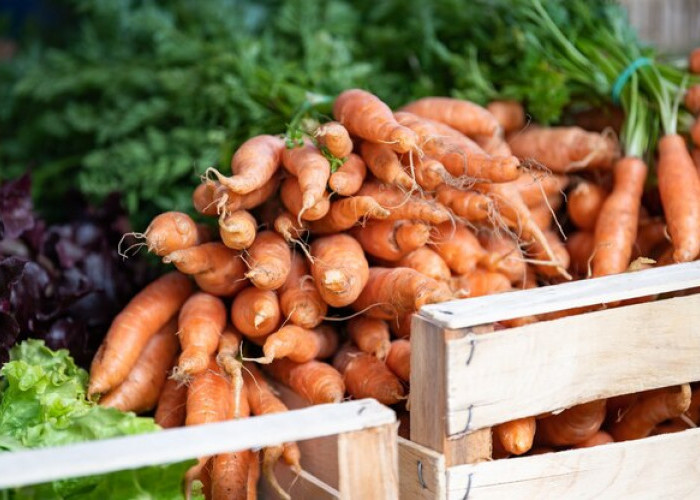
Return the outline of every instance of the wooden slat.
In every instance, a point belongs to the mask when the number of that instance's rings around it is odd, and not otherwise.
[[[602,398],[700,380],[700,294],[600,311],[543,322],[484,335],[468,334],[462,338],[448,341],[447,355],[448,385],[446,424],[449,435],[493,425],[518,418],[566,408],[576,404]]]
[[[445,479],[446,469],[444,455],[405,439],[398,437],[399,449],[399,475],[400,479],[399,490],[399,498],[416,500],[420,499],[431,500],[444,500],[446,493]]]
[[[137,468],[145,466],[175,462],[189,458],[261,447],[289,441],[302,440],[390,424],[396,421],[395,413],[374,400],[360,400],[341,404],[320,405],[290,412],[185,428],[170,429],[154,433],[78,444],[66,446],[0,454],[0,489],[40,483],[49,481]]]
[[[700,428],[676,433],[656,436],[644,439],[581,449],[453,467],[447,470],[448,499],[488,499],[527,498],[546,499],[579,498],[598,499],[644,498],[648,499],[665,498],[673,499],[688,498],[700,498],[700,464],[698,460],[700,447]]]
[[[379,500],[398,500],[398,457],[397,438],[398,422],[368,429],[339,434],[338,439],[338,449],[340,496],[341,500],[365,500],[369,498]]]
[[[628,8],[630,23],[638,30],[640,38],[651,43],[663,52],[678,53],[685,57],[688,51],[700,44],[700,0],[620,0]]]
[[[280,462],[275,469],[275,474],[282,489],[288,493],[293,500],[315,499],[316,500],[338,500],[340,497],[338,490],[331,487],[326,484],[306,471],[302,470],[298,475],[288,466]],[[266,499],[274,499],[279,498],[277,494],[263,478],[259,484],[259,498]],[[307,442],[312,442],[315,440],[310,440]]]
[[[674,291],[684,290],[700,286],[700,261],[695,261],[636,272],[570,282],[557,285],[447,302],[424,306],[419,313],[445,329],[458,329],[510,319],[591,305],[600,304]]]

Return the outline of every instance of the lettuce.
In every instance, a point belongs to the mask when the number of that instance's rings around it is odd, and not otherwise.
[[[8,452],[30,448],[65,445],[71,443],[158,431],[160,427],[152,419],[99,406],[87,399],[86,391],[88,378],[87,372],[76,365],[67,350],[51,351],[42,341],[29,339],[13,347],[10,352],[10,361],[0,369],[0,452]],[[164,500],[183,498],[182,481],[185,472],[195,461],[191,460],[172,464],[155,466],[94,476],[63,480],[0,492],[0,498],[21,499],[102,499],[106,498]]]

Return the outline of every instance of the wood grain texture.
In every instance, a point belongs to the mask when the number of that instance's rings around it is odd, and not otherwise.
[[[367,499],[386,500],[398,500],[399,483],[397,434],[398,422],[368,429],[338,435],[339,484],[340,498],[344,500],[363,500]]]
[[[492,333],[488,335],[467,335],[460,339],[448,341],[447,356],[448,386],[446,424],[448,435],[490,426],[518,418],[566,408],[576,404],[613,396],[700,380],[700,295],[691,295],[594,312]]]
[[[620,2],[628,9],[630,22],[638,31],[641,39],[654,45],[666,53],[678,53],[685,56],[688,50],[700,45],[700,0],[621,0]]]
[[[608,303],[620,300],[642,297],[666,292],[684,290],[700,286],[700,261],[678,264],[631,273],[627,273],[571,282],[550,286],[428,305],[420,309],[420,315],[424,316],[437,325],[449,329],[459,329],[511,319],[591,305]]]
[[[698,457],[700,446],[700,428],[676,433],[656,436],[639,440],[574,450],[453,467],[447,470],[447,498],[462,500],[467,493],[470,500],[516,498],[558,499],[563,498],[599,499],[642,498],[648,499],[665,498],[700,498],[700,464]]]
[[[399,490],[399,499],[444,499],[446,494],[446,468],[444,455],[405,439],[398,437],[399,449],[399,475],[400,479]]]

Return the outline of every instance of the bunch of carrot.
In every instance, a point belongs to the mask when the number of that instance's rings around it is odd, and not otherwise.
[[[568,279],[623,272],[640,264],[635,257],[660,257],[661,263],[694,259],[698,252],[686,247],[700,229],[695,212],[677,209],[679,225],[672,227],[646,210],[641,203],[647,168],[639,159],[623,158],[613,136],[573,127],[526,127],[524,109],[516,102],[492,102],[486,109],[461,99],[425,97],[395,112],[369,92],[355,89],[342,92],[333,106],[334,121],[309,125],[302,140],[262,134],[247,141],[233,155],[230,175],[212,169],[193,193],[194,208],[202,215],[216,218],[216,232],[178,211],[157,216],[142,235],[149,250],[177,268],[144,289],[115,320],[91,367],[90,394],[101,396],[100,403],[138,412],[156,409],[156,420],[166,427],[197,424],[287,410],[255,366],[260,365],[267,376],[293,389],[312,404],[339,402],[347,394],[355,398],[371,397],[391,406],[406,401],[410,371],[410,317],[425,304],[537,286]],[[203,457],[187,478],[201,481],[209,498],[254,497],[260,462],[255,452]],[[599,429],[606,412],[604,401],[542,419],[535,435],[535,417],[501,425],[495,430],[505,453],[524,454],[541,435],[543,445],[581,444],[557,439],[557,421],[596,413]],[[299,450],[292,444],[282,444],[263,452],[262,473],[284,497],[271,471],[279,457],[300,468]],[[529,317],[507,323],[510,327],[546,318]],[[650,404],[637,411],[646,418]],[[662,151],[660,163],[671,161]]]

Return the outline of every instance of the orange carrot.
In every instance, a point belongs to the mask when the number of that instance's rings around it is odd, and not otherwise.
[[[231,319],[236,329],[245,335],[251,337],[262,337],[272,332],[277,328],[280,321],[280,309],[277,294],[272,291],[261,290],[255,287],[248,287],[237,294],[233,301],[231,309]]]
[[[343,234],[338,234],[317,239],[311,246],[312,263],[311,270],[317,288],[326,303],[334,307],[344,307],[355,301],[367,282],[369,271],[369,267],[362,248],[358,242],[350,236]]]
[[[373,198],[369,196],[352,196],[354,197],[340,199],[332,203],[329,212],[321,220],[310,222],[308,225],[312,233],[319,234],[327,234],[341,232],[349,229],[366,218],[375,219],[382,219],[389,216],[390,212],[384,208]]]
[[[185,213],[170,211],[156,216],[151,222],[143,234],[146,240],[148,251],[162,257],[176,250],[188,248],[198,243],[198,232],[196,223]]]
[[[524,130],[511,136],[508,141],[513,153],[522,160],[529,160],[533,159],[557,173],[561,173],[588,168],[611,168],[619,155],[617,144],[610,138],[594,132],[588,132],[578,127],[557,127],[543,128],[531,126]]]
[[[265,290],[275,290],[281,287],[285,282],[291,266],[291,251],[287,243],[280,235],[273,231],[263,231],[258,234],[254,242],[248,250],[249,262],[249,270],[245,276],[258,288]]]
[[[684,139],[678,135],[666,135],[659,140],[659,158],[657,166],[657,173],[659,190],[664,211],[674,249],[673,258],[675,262],[686,262],[694,260],[700,253],[700,177],[686,146]]]
[[[594,236],[595,240],[594,255],[592,261],[593,276],[601,276],[625,272],[629,266],[636,237],[641,199],[647,172],[646,164],[639,158],[625,157],[616,163],[614,172],[615,178],[613,191],[603,204],[597,219]],[[700,189],[700,179],[698,185]]]
[[[377,97],[370,93],[359,89],[351,89],[343,92],[337,97],[333,107],[333,115],[340,123],[344,125],[350,134],[360,137],[368,141],[387,144],[395,151],[399,153],[406,153],[417,149],[418,139],[415,133],[397,123],[393,116],[391,109]]]
[[[635,246],[633,254],[633,259],[640,256],[649,257],[655,255],[654,250],[667,241],[666,222],[660,218],[651,218],[644,220],[640,220],[637,232],[637,237],[635,242]]]
[[[604,431],[598,431],[591,437],[581,442],[574,445],[574,448],[585,448],[597,446],[614,442],[613,436]]]
[[[656,426],[664,421],[681,415],[688,409],[691,399],[691,391],[688,383],[678,386],[649,391],[641,395],[620,420],[612,424],[609,431],[615,441],[623,441],[647,437]]]
[[[417,248],[423,247],[428,241],[430,237],[430,226],[420,223],[413,223],[409,221],[395,221],[374,221],[353,229],[352,234],[360,244],[367,254],[389,261],[395,261],[400,259]]]
[[[239,210],[223,218],[219,225],[219,231],[222,242],[228,247],[237,250],[245,249],[251,246],[255,240],[257,228],[257,222],[253,216],[246,210]]]
[[[234,193],[228,190],[223,186],[215,182],[207,181],[196,188],[193,194],[193,204],[196,210],[204,215],[215,216],[226,216],[226,215],[242,209],[249,210],[260,205],[273,196],[279,186],[280,179],[280,175],[275,175],[259,188],[247,194],[242,195]]]
[[[299,253],[293,253],[292,256],[290,272],[285,283],[279,290],[279,301],[282,314],[293,324],[306,328],[313,328],[320,324],[327,312],[327,304],[322,298],[311,277],[309,268],[304,258]]]
[[[391,346],[390,333],[387,323],[381,320],[360,315],[353,318],[347,323],[347,329],[349,337],[357,346],[362,351],[372,355],[381,360],[385,359]]]
[[[506,100],[502,101],[492,101],[485,107],[494,117],[499,124],[503,132],[507,134],[524,128],[525,124],[525,112],[523,106],[519,102],[512,100]]]
[[[390,348],[386,360],[386,364],[389,369],[402,380],[406,382],[410,382],[410,341],[405,339],[399,339],[391,342]]]
[[[187,390],[187,400],[186,425],[190,426],[222,421],[228,418],[229,407],[228,403],[231,390],[228,380],[221,372],[215,361],[211,358],[208,369],[194,376]]]
[[[438,253],[427,247],[420,247],[406,255],[396,263],[397,267],[404,267],[411,268],[430,278],[439,281],[445,281],[449,279],[451,275],[449,267]]]
[[[343,164],[335,172],[330,175],[329,182],[329,187],[335,192],[343,196],[350,196],[355,194],[361,187],[366,175],[366,165],[363,159],[358,155],[351,153]]]
[[[509,146],[504,137],[498,134],[495,135],[489,136],[484,135],[472,136],[472,138],[477,145],[486,153],[492,156],[499,157],[508,157],[513,156]]]
[[[177,374],[184,376],[190,376],[199,373],[207,368],[210,358],[216,351],[221,334],[226,324],[226,308],[221,300],[211,295],[199,292],[193,295],[186,301],[181,310],[178,318],[179,336],[182,349],[177,368]]]
[[[450,287],[453,293],[456,298],[476,297],[486,295],[508,291],[512,289],[510,280],[504,275],[496,272],[492,272],[481,269],[476,269],[466,274],[456,276],[450,279]]]
[[[469,101],[444,97],[425,97],[403,107],[402,111],[410,112],[419,116],[444,123],[466,135],[494,135],[499,127],[499,122],[489,111]]]
[[[122,383],[136,363],[141,353],[148,342],[175,314],[192,292],[192,286],[188,278],[177,272],[171,272],[159,278],[147,286],[133,298],[113,321],[91,365],[88,395],[105,393]]]
[[[461,224],[452,225],[451,223],[446,222],[435,227],[433,233],[433,240],[431,246],[440,256],[445,261],[452,271],[458,274],[466,274],[471,272],[475,269],[478,262],[486,256],[486,253],[479,243],[475,235],[465,226]]]
[[[424,156],[420,158],[415,155],[402,155],[401,161],[407,174],[411,176],[415,176],[416,183],[425,190],[433,191],[446,182],[452,182],[452,177],[442,164],[437,160],[428,156]]]
[[[231,164],[232,177],[226,177],[213,168],[208,171],[215,174],[220,183],[233,193],[242,195],[250,193],[260,188],[271,179],[279,167],[281,156],[285,146],[284,140],[278,137],[267,135],[260,135],[245,141],[238,149],[232,157]]]
[[[337,158],[346,158],[352,153],[353,147],[353,143],[347,130],[340,123],[331,121],[320,125],[314,132],[314,136],[321,147],[325,147],[329,153]]]
[[[178,343],[176,334],[177,323],[174,317],[160,329],[147,343],[125,381],[104,396],[100,401],[100,405],[138,413],[149,411],[154,408],[157,403],[167,377],[168,371],[172,365],[178,348]]]
[[[302,203],[302,212],[308,210],[321,201],[325,196],[325,188],[330,176],[330,163],[316,147],[307,142],[304,146],[285,149],[282,155],[282,162],[287,171],[297,178],[302,195],[301,199]]]
[[[697,152],[697,148],[700,147],[700,118],[696,118],[690,130],[690,134],[692,141],[695,146]],[[693,155],[694,157],[697,155]]]
[[[553,219],[553,215],[551,209],[545,205],[540,205],[536,207],[530,207],[529,210],[533,221],[542,231],[546,231],[551,227]]]
[[[559,267],[552,265],[536,264],[535,268],[539,274],[549,277],[554,277],[563,272],[559,269],[566,269],[569,267],[570,259],[569,255],[565,247],[558,234],[551,230],[546,230],[544,233],[548,246],[552,251],[554,258],[552,262],[556,263]],[[549,261],[550,257],[541,246],[539,242],[534,242],[530,247],[526,249],[527,253],[534,259],[541,261]],[[570,278],[567,273],[566,277]]]
[[[274,230],[281,235],[288,243],[293,244],[302,241],[304,234],[307,230],[305,223],[300,223],[297,218],[291,215],[288,211],[285,210],[278,215],[274,221]]]
[[[363,352],[348,344],[338,352],[334,358],[334,367],[341,373],[348,393],[356,399],[373,398],[383,404],[388,405],[396,404],[404,398],[405,392],[400,380],[388,369],[384,362],[369,354]]]
[[[307,209],[303,205],[302,190],[296,177],[289,177],[283,181],[280,192],[280,196],[284,205],[291,214],[298,218],[305,220],[317,220],[326,215],[330,208],[330,200],[326,197],[322,197],[318,202]]]
[[[241,351],[242,335],[231,326],[229,324],[221,335],[217,349],[216,362],[230,378],[233,392],[233,404],[240,410],[241,406],[240,401],[243,389],[242,364],[239,358]],[[234,418],[239,418],[243,415],[234,412]]]
[[[568,253],[570,257],[570,269],[576,276],[587,277],[591,264],[591,257],[595,249],[595,241],[594,236],[591,232],[585,231],[578,231],[569,235],[565,244]]]
[[[692,113],[696,115],[700,113],[700,84],[697,84],[690,87],[687,91],[684,99],[684,103],[686,107]]]
[[[593,230],[596,225],[596,221],[607,196],[607,192],[600,186],[591,182],[585,181],[581,181],[568,195],[567,212],[571,220],[579,229],[586,230]]]
[[[405,313],[390,320],[389,325],[393,336],[398,339],[410,339],[413,311]]]
[[[492,231],[482,231],[478,236],[479,242],[488,254],[479,262],[483,267],[489,271],[503,274],[513,283],[520,282],[526,277],[527,271],[527,267],[521,250],[516,240],[509,235],[497,233]]]
[[[411,190],[415,187],[415,183],[412,177],[405,172],[397,155],[388,144],[381,144],[365,141],[363,141],[360,148],[362,156],[366,163],[368,168],[380,182],[390,184],[394,184],[407,190]]]
[[[172,262],[182,273],[194,275],[195,282],[205,292],[218,296],[232,296],[247,285],[245,275],[246,267],[238,252],[228,248],[220,242],[212,242],[173,252],[163,259],[165,263]]]
[[[450,293],[436,281],[421,274],[411,268],[382,268],[376,267],[369,270],[369,278],[366,285],[352,306],[355,311],[364,311],[367,316],[374,318],[391,320],[400,315],[416,311],[425,304],[440,302],[451,299]]]
[[[494,209],[492,200],[485,195],[472,191],[467,191],[454,188],[443,184],[436,189],[436,200],[450,210],[456,215],[470,222],[480,222],[488,220],[492,214]]]
[[[390,213],[386,220],[397,220],[406,219],[427,222],[425,223],[438,224],[450,220],[451,216],[448,210],[436,203],[410,196],[395,187],[379,183],[375,181],[365,182],[358,195],[373,197],[383,208],[389,209]]]
[[[681,420],[675,419],[664,424],[660,424],[655,427],[650,434],[650,436],[657,435],[672,433],[681,432],[687,430],[691,427],[685,422]]]
[[[688,67],[689,72],[696,74],[700,74],[700,48],[696,48],[692,50],[689,56]]]
[[[691,401],[688,409],[686,410],[685,415],[693,422],[697,424],[700,420],[700,387],[697,387],[692,390]]]
[[[256,359],[260,363],[269,364],[272,360],[286,357],[297,363],[303,363],[318,358],[326,357],[336,349],[338,342],[337,335],[334,330],[325,328],[310,330],[288,323],[267,337],[263,349],[264,357]]]
[[[510,453],[516,455],[521,455],[531,449],[533,444],[536,428],[536,419],[533,417],[525,417],[519,419],[503,423],[495,426],[494,433],[505,450]]]
[[[589,439],[598,432],[605,417],[606,412],[605,408],[606,400],[597,400],[588,403],[577,405],[558,414],[542,418],[537,424],[536,440],[539,444],[553,446],[574,445]]]
[[[523,201],[528,207],[532,207],[540,205],[548,198],[554,195],[561,194],[568,184],[569,178],[564,175],[553,175],[535,174],[531,172],[523,172],[514,183],[517,187]]]
[[[300,364],[284,358],[275,360],[267,366],[267,370],[273,378],[286,385],[312,404],[337,403],[344,399],[345,387],[342,375],[329,364],[314,360]]]
[[[186,412],[187,387],[174,379],[167,379],[164,384],[158,400],[154,418],[155,422],[163,428],[170,428],[183,426],[185,422]]]

